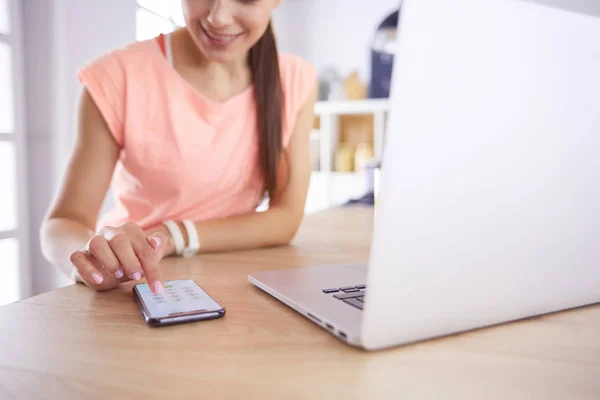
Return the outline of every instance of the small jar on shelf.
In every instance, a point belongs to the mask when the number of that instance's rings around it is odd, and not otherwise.
[[[369,143],[361,143],[357,145],[354,157],[354,168],[355,172],[360,173],[364,172],[366,166],[368,162],[372,160],[374,156],[373,146]]]
[[[353,149],[342,142],[338,147],[335,153],[334,168],[335,172],[352,172],[354,169],[354,154]]]

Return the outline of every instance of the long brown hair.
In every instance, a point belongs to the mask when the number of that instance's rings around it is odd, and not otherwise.
[[[283,148],[282,140],[283,120],[282,116],[284,104],[277,46],[271,21],[268,26],[263,36],[250,50],[248,60],[251,71],[257,110],[257,122],[259,133],[259,161],[263,177],[264,191],[271,197],[277,190],[277,175]]]

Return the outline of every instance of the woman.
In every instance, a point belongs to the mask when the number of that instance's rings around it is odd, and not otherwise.
[[[111,289],[126,281],[145,278],[155,294],[163,291],[159,262],[165,256],[261,247],[286,244],[293,238],[301,222],[310,178],[309,136],[317,93],[316,73],[313,67],[295,56],[277,54],[270,16],[281,0],[182,0],[186,27],[171,34],[131,45],[100,57],[81,71],[79,77],[84,86],[80,102],[77,141],[61,186],[41,229],[42,245],[46,258],[74,279],[96,290]],[[117,200],[116,207],[98,222],[98,217],[111,181]],[[254,211],[265,195],[270,199],[267,212]]]

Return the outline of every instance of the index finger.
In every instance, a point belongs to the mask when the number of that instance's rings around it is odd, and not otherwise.
[[[161,271],[159,266],[159,262],[162,257],[162,248],[164,245],[164,241],[157,237],[151,236],[149,239],[143,238],[142,239],[133,243],[134,250],[139,260],[151,291],[157,294],[161,294],[164,290]]]

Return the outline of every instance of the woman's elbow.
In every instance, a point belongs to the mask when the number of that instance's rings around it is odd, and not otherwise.
[[[296,235],[295,233],[289,233],[285,233],[280,235],[276,240],[275,245],[278,246],[286,246],[291,244],[294,239]]]
[[[286,224],[283,227],[278,236],[277,241],[278,241],[277,245],[285,246],[290,244],[296,237],[300,227],[303,218],[294,218]]]
[[[40,244],[40,249],[42,254],[46,261],[50,262],[52,257],[52,253],[50,250],[51,247],[48,240],[52,237],[51,222],[46,217],[42,222],[38,231],[38,237]]]

